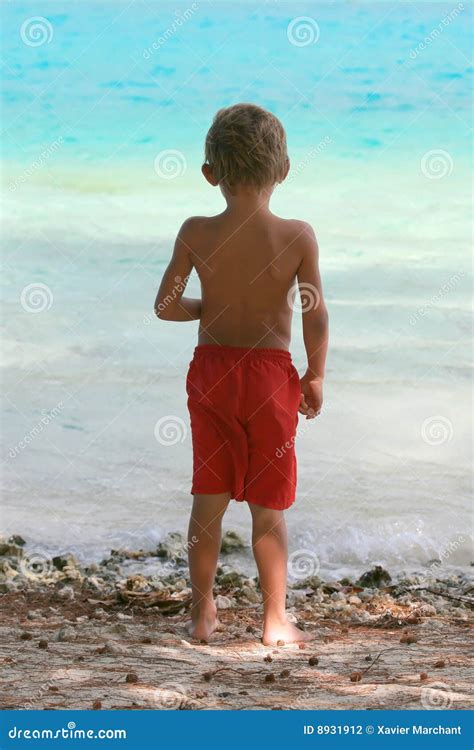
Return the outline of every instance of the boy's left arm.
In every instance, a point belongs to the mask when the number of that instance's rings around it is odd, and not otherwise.
[[[171,321],[188,321],[201,319],[201,300],[183,296],[189,276],[193,267],[190,243],[193,220],[189,218],[182,226],[176,238],[172,257],[163,276],[155,301],[154,310],[159,319]]]

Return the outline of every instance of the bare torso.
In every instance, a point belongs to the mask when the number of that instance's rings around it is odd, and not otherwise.
[[[289,349],[291,334],[291,293],[301,259],[301,251],[298,239],[301,229],[301,222],[283,220],[268,212],[243,219],[224,213],[214,217],[195,219],[191,257],[201,282],[202,304],[198,343]]]

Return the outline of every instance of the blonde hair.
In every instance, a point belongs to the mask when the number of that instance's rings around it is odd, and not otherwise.
[[[207,135],[205,145],[205,158],[211,169],[216,180],[231,188],[239,184],[251,186],[261,189],[283,181],[286,175],[288,160],[285,130],[278,118],[268,111],[253,104],[242,103],[218,110]]]

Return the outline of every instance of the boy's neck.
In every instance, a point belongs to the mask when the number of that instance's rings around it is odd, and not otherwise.
[[[269,213],[269,203],[273,190],[254,191],[242,189],[238,189],[231,193],[228,191],[223,191],[227,204],[226,212],[241,216],[252,216],[252,215]]]

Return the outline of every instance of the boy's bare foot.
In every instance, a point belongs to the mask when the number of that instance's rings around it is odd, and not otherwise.
[[[206,607],[192,607],[191,612],[191,620],[185,624],[186,629],[189,635],[194,639],[207,642],[214,631],[215,631],[219,624],[217,617],[217,607],[213,604],[206,604]]]
[[[287,621],[283,623],[279,622],[264,624],[262,640],[263,644],[267,646],[273,645],[277,645],[282,641],[285,645],[290,643],[307,642],[314,639],[314,635],[300,629],[290,622]]]

